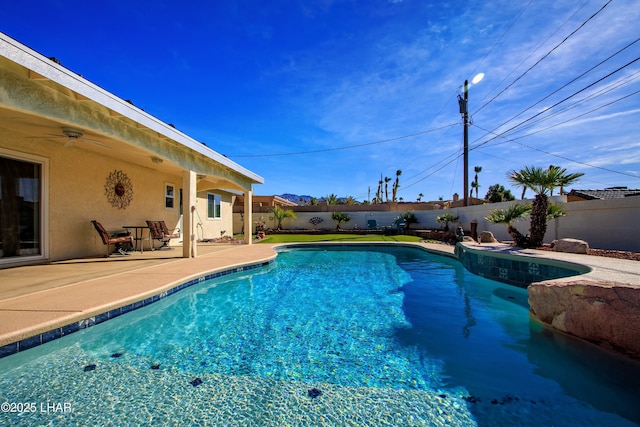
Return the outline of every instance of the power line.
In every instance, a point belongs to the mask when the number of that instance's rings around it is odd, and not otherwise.
[[[441,127],[427,130],[416,133],[393,138],[372,142],[347,146],[323,149],[305,151],[284,153],[263,154],[247,155],[233,155],[227,157],[234,158],[245,158],[268,157],[290,156],[320,153],[350,149],[396,141],[422,135],[434,132],[458,125],[458,123],[455,123],[447,125]]]
[[[571,118],[564,121],[560,122],[539,130],[517,137],[513,138],[514,141],[520,139],[543,132],[548,130],[568,123],[599,110],[607,107],[615,103],[623,100],[639,93],[640,93],[640,90],[639,90],[632,93],[603,105]]]
[[[473,124],[473,126],[477,127],[482,130],[489,133],[494,133],[496,136],[496,138],[502,138],[506,140],[506,142],[513,142],[530,149],[555,157],[585,166],[613,173],[631,177],[640,179],[640,176],[635,175],[606,168],[598,166],[583,162],[573,159],[546,151],[523,143],[516,139],[521,139],[529,135],[525,135],[518,138],[508,138],[502,135],[495,134],[494,132],[485,129],[477,125]],[[624,98],[640,93],[640,91],[637,91],[625,97]],[[479,146],[472,149],[480,148]],[[586,113],[580,116],[588,114]]]
[[[562,122],[555,124],[544,129],[514,138],[507,138],[504,134],[509,131],[500,134],[490,131],[472,123],[472,125],[489,134],[495,135],[495,137],[470,149],[474,150],[481,147],[487,143],[498,138],[503,138],[507,142],[514,142],[531,149],[556,157],[586,166],[610,172],[633,177],[638,178],[637,176],[593,165],[544,151],[517,141],[517,139],[521,139],[570,122],[616,103],[639,93],[639,90],[610,102],[584,113],[580,114]],[[432,176],[461,157],[462,153],[458,151],[449,155],[421,172],[413,175],[406,180],[410,182],[413,179],[425,173],[439,164],[444,163],[439,168],[414,182],[402,186],[402,190],[410,188]],[[571,98],[619,71],[623,69],[627,66],[640,59],[640,57],[635,60],[609,74],[580,90],[551,107],[547,111],[561,103]],[[614,87],[597,95],[599,96],[607,92],[620,87],[622,82]],[[515,126],[517,127],[539,115],[538,114]],[[595,96],[593,95],[578,101],[581,102]],[[577,105],[578,103],[573,104],[573,106]]]
[[[473,148],[478,148],[494,140],[507,134],[517,128],[539,116],[550,111],[555,107],[581,93],[604,80],[608,78],[639,60],[640,60],[640,56],[595,81],[561,100],[549,107],[520,122],[517,124],[499,134],[494,133],[495,129],[489,133],[496,135],[492,138],[479,144]],[[517,116],[514,116],[497,128],[503,126]]]
[[[567,36],[559,43],[544,55],[530,67],[526,70],[512,82],[496,95],[473,113],[474,115],[492,102],[502,94],[526,75],[530,71],[538,65],[563,44],[571,37],[575,34],[581,29],[591,20],[601,12],[612,0],[608,0],[599,10],[592,15],[586,20],[577,28]]]
[[[421,182],[435,174],[453,162],[459,159],[463,154],[461,153],[457,155],[452,159],[444,164],[439,168],[424,177],[417,181],[411,184],[407,185],[403,187],[405,189],[413,186]]]
[[[454,153],[450,154],[426,169],[408,178],[409,182],[412,179],[417,177],[435,167],[439,164],[446,161],[447,159],[452,158],[450,160],[434,171],[430,173],[418,180],[412,183],[407,185],[403,185],[403,189],[409,188],[421,182],[430,177],[461,157],[463,156],[463,151],[461,147]]]
[[[630,47],[639,41],[640,41],[640,38],[638,38],[608,57],[590,68],[568,82],[558,88],[546,96],[536,102],[511,118],[510,120],[512,120],[544,101],[568,86],[581,78],[598,67],[603,64]]]
[[[627,84],[631,81],[636,79],[640,75],[640,71],[638,71],[604,88],[599,91],[585,97],[563,108],[548,116],[530,123],[519,130],[528,129],[536,125],[549,120],[576,107],[581,104],[589,100],[602,96]],[[626,96],[603,106],[607,106],[627,97]],[[590,110],[587,114],[596,110],[594,110]],[[596,109],[600,109],[603,107],[599,107]],[[579,117],[581,116],[577,116],[573,119]]]
[[[585,7],[590,0],[587,0],[578,8],[552,33],[543,41],[537,46],[535,50],[531,51],[517,66],[513,68],[511,72],[502,79],[489,93],[493,92],[497,88],[501,86],[506,80],[543,46],[571,20],[580,11]],[[472,113],[472,115],[477,113],[485,107],[499,96],[499,94],[492,99],[484,104],[478,109]],[[480,102],[484,102],[484,100],[487,96]]]
[[[617,171],[610,169],[602,167],[589,164],[589,163],[578,161],[574,159],[567,158],[567,157],[551,153],[544,150],[533,147],[518,141],[514,141],[518,144],[536,151],[565,160],[575,163],[583,165],[589,167],[613,173],[630,177],[640,179],[640,176],[634,175],[629,173]]]
[[[516,18],[512,22],[504,33],[500,36],[499,40],[495,42],[489,51],[479,63],[471,73],[472,76],[476,74],[476,72],[482,63],[488,58],[495,48],[499,45],[521,17],[524,13],[529,7],[534,0],[530,0],[521,10]]]

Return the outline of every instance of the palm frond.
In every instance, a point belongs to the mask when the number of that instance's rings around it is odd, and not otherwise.
[[[511,226],[515,222],[522,219],[530,213],[532,206],[528,203],[517,203],[512,205],[505,209],[497,209],[491,210],[485,218],[487,221],[498,224],[504,224]]]

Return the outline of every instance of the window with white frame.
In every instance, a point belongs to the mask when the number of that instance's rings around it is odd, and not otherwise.
[[[175,205],[175,186],[172,184],[166,183],[165,186],[165,208],[170,209],[174,209]]]
[[[221,196],[217,194],[213,193],[207,193],[207,215],[208,219],[217,219],[221,217]]]

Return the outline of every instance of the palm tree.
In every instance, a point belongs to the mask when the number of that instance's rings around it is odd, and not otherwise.
[[[288,209],[286,210],[281,208],[281,207],[277,205],[272,208],[272,213],[277,222],[277,229],[281,229],[282,223],[283,220],[287,218],[296,218],[296,215],[294,211]]]
[[[530,239],[529,244],[532,248],[542,245],[547,226],[547,217],[549,205],[548,197],[551,195],[554,188],[574,181],[583,174],[567,174],[565,169],[551,165],[549,168],[532,167],[526,167],[519,172],[513,171],[509,173],[508,178],[520,185],[537,193],[532,204],[530,230]]]
[[[397,192],[399,185],[399,177],[402,173],[401,169],[396,171],[396,176],[395,181],[392,188],[392,201],[395,202],[396,200]]]
[[[387,202],[389,201],[388,194],[388,182],[392,181],[391,180],[391,178],[387,177],[384,178],[385,186],[385,201]]]
[[[345,200],[345,203],[348,205],[354,205],[358,204],[357,200],[352,196],[348,196]]]
[[[547,220],[549,220],[565,216],[566,214],[564,207],[562,204],[553,203],[549,203],[549,205],[547,211]]]
[[[326,196],[325,197],[325,201],[326,201],[328,205],[335,205],[339,204],[337,195],[336,195],[332,193]]]
[[[497,209],[491,210],[485,218],[488,221],[497,224],[503,224],[507,225],[509,234],[510,234],[517,246],[524,247],[532,246],[529,236],[525,236],[517,230],[513,224],[531,213],[532,209],[532,205],[528,203],[522,203],[520,204],[514,204],[505,209]],[[564,207],[561,204],[549,203],[546,214],[546,220],[548,221],[552,219],[561,217],[565,215]]]
[[[485,218],[488,221],[497,224],[503,224],[507,225],[508,233],[513,239],[517,246],[523,247],[527,246],[528,237],[523,235],[517,230],[513,224],[517,221],[523,218],[531,212],[531,204],[527,203],[520,204],[513,204],[506,209],[492,209]]]
[[[419,202],[421,202],[422,198],[423,196],[424,198],[424,194],[423,193],[419,193],[417,200]]]
[[[379,182],[378,181],[378,186],[375,199],[376,201],[376,203],[382,203],[382,185],[383,183],[382,174],[381,174]]]
[[[525,193],[527,188],[528,188],[527,184],[530,180],[533,173],[531,169],[528,166],[518,171],[513,170],[507,173],[507,178],[513,182],[514,186],[522,186],[522,192],[521,199],[524,200]]]
[[[532,166],[531,168],[527,167],[520,172],[520,176],[525,178],[524,182],[518,182],[523,186],[530,189],[536,193],[536,195],[532,204],[530,228],[530,238],[529,245],[536,248],[542,244],[546,230],[546,216],[548,205],[548,198],[557,181],[555,170],[551,168],[546,169]]]
[[[406,229],[410,229],[409,228],[411,224],[415,224],[419,222],[417,218],[413,212],[406,212],[406,213],[399,215],[394,221],[394,222],[403,221],[405,222]]]
[[[455,216],[452,214],[448,213],[437,216],[436,219],[435,219],[437,223],[443,223],[444,225],[443,227],[444,231],[449,231],[449,223],[457,221],[459,218],[459,216]]]
[[[479,174],[482,170],[482,167],[480,166],[475,166],[474,168],[475,176],[474,181],[471,186],[473,187],[471,188],[475,188],[476,194],[476,200],[478,197],[478,191],[480,186],[478,183],[478,172]]]
[[[351,219],[349,215],[343,212],[335,211],[332,214],[332,218],[337,224],[337,230],[340,230],[340,224],[343,222],[347,222]]]
[[[476,196],[476,200],[478,197],[478,193],[480,185],[479,185],[477,181],[475,181],[471,183],[470,197],[471,199],[473,191],[475,188]]]
[[[581,177],[584,176],[584,173],[576,173],[568,174],[566,168],[562,168],[559,166],[549,165],[550,173],[554,173],[556,181],[556,186],[560,187],[560,195],[564,194],[564,187],[568,186],[572,184]],[[551,190],[551,195],[553,195],[553,187]]]

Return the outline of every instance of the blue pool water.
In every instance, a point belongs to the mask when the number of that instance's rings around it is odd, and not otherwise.
[[[415,248],[384,246],[318,246],[281,252],[273,265],[195,285],[159,302],[47,344],[0,360],[0,425],[143,425],[332,426],[336,425],[443,426],[629,426],[640,425],[639,364],[540,327],[529,319],[526,290],[474,276],[453,259],[432,255]]]

